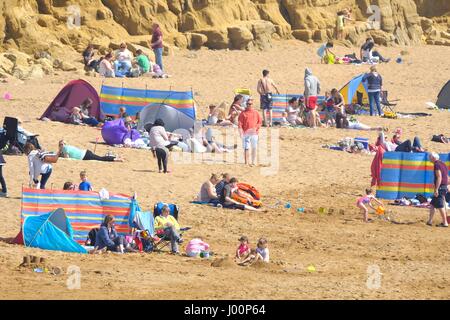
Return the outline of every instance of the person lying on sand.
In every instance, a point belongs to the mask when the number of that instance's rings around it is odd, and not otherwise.
[[[343,118],[343,125],[342,129],[349,129],[360,130],[375,131],[386,130],[386,128],[382,127],[371,127],[360,122],[354,118],[350,118],[348,121],[346,117],[344,120]]]
[[[388,140],[383,131],[380,132],[377,142],[377,145],[381,145],[386,151],[407,152],[426,152],[421,146],[419,138],[415,136],[413,143],[409,140],[402,142],[399,139],[401,132],[397,129],[395,134],[392,140]]]
[[[114,156],[99,156],[93,153],[92,151],[84,149],[80,149],[76,147],[68,145],[64,140],[59,140],[59,149],[58,153],[61,157],[73,159],[78,160],[92,160],[110,162],[123,162],[123,160],[118,157]]]

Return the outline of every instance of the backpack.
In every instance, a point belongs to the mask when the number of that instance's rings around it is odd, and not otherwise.
[[[85,243],[86,246],[95,246],[96,240],[96,236],[99,230],[99,228],[94,228],[89,231],[88,236]]]

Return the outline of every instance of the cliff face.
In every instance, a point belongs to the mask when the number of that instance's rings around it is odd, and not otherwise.
[[[386,45],[427,43],[450,45],[448,36],[450,1],[446,0],[150,0],[81,0],[77,1],[57,0],[0,0],[0,33],[1,51],[18,51],[31,55],[31,59],[56,58],[72,53],[80,52],[88,43],[92,43],[102,52],[116,48],[119,42],[125,41],[132,45],[148,46],[152,22],[156,21],[163,27],[165,43],[182,48],[198,49],[203,46],[213,49],[264,49],[271,45],[271,39],[282,39],[295,38],[307,42],[322,41],[333,38],[336,20],[336,12],[345,8],[352,8],[354,20],[345,27],[346,39],[343,44],[357,44],[370,33],[377,43]],[[379,6],[380,28],[372,30],[367,22],[369,18],[368,10],[370,3]],[[57,61],[56,66],[67,70],[72,68]],[[166,47],[166,53],[171,51]]]

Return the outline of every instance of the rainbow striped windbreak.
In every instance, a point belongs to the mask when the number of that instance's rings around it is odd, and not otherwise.
[[[383,157],[381,175],[381,181],[377,191],[377,197],[384,199],[400,199],[403,197],[414,198],[417,194],[421,194],[427,197],[431,197],[434,191],[433,187],[434,179],[433,165],[429,159],[429,155],[425,153],[386,152]],[[440,154],[440,160],[446,163],[447,167],[450,168],[450,154]]]
[[[151,104],[165,104],[173,107],[193,119],[196,117],[194,100],[192,91],[181,92],[177,91],[167,91],[140,89],[135,89],[116,87],[112,87],[103,85],[101,89],[100,98],[100,106],[104,115],[117,115],[121,106],[125,107],[128,115],[133,117],[145,107]]]
[[[22,191],[22,201],[21,220],[23,225],[24,219],[29,216],[45,214],[59,208],[64,209],[74,231],[74,240],[80,243],[84,243],[91,229],[100,226],[106,214],[112,214],[115,218],[115,227],[117,232],[122,235],[129,233],[129,223],[130,209],[132,200],[129,196],[118,194],[110,194],[109,200],[101,200],[98,192],[74,191],[52,190],[41,190],[24,188]]]

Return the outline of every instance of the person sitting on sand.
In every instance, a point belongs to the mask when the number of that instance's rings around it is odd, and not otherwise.
[[[297,97],[292,97],[288,102],[288,106],[286,110],[287,112],[287,119],[288,123],[294,126],[303,124],[302,120],[299,117],[300,110],[299,107],[299,102]]]
[[[87,48],[83,51],[83,59],[85,66],[87,70],[97,70],[98,68],[98,66],[101,61],[102,60],[95,60],[94,57],[95,53],[94,46],[91,44],[89,44]]]
[[[83,121],[83,117],[81,113],[81,109],[78,107],[74,107],[69,117],[69,121],[71,124],[80,125],[84,125]]]
[[[360,53],[361,60],[364,62],[373,63],[377,60],[387,63],[391,60],[389,58],[387,59],[382,56],[378,51],[374,51],[375,43],[373,39],[369,37],[369,38],[366,39],[365,43],[361,46]]]
[[[358,197],[357,203],[357,207],[361,209],[361,211],[363,214],[363,218],[364,222],[368,222],[372,221],[368,218],[368,210],[367,206],[368,206],[374,210],[376,210],[376,208],[372,205],[372,201],[376,202],[379,206],[383,206],[383,203],[377,199],[375,197],[373,194],[373,190],[369,188],[365,190],[366,194],[366,195],[359,198]]]
[[[112,63],[113,57],[111,53],[109,53],[105,55],[105,56],[101,61],[99,64],[99,71],[98,71],[101,77],[102,76],[108,78],[114,78],[115,76],[115,71],[113,67],[112,68]]]
[[[125,43],[121,43],[119,48],[115,53],[115,73],[116,77],[122,77],[127,76],[132,67],[133,54],[127,48],[127,44]]]
[[[219,195],[220,201],[221,205],[222,203],[223,208],[230,209],[237,209],[242,210],[257,211],[259,212],[263,210],[261,210],[245,204],[240,203],[232,198],[232,193],[235,192],[239,193],[238,186],[238,180],[235,178],[231,178],[229,184],[225,185],[221,195]]]
[[[108,251],[123,253],[125,253],[125,251],[136,252],[136,250],[132,249],[130,244],[126,240],[123,236],[118,235],[115,229],[114,223],[115,221],[114,216],[109,214],[105,216],[104,220],[99,229],[96,235],[95,246],[95,250],[101,250],[106,247]]]
[[[336,127],[339,128],[343,128],[345,123],[347,119],[347,117],[345,109],[345,103],[343,95],[335,88],[334,87],[331,91],[332,99],[333,103],[333,107],[335,110],[336,115],[335,119]]]
[[[221,180],[215,185],[216,195],[218,195],[220,199],[220,195],[222,195],[223,190],[225,186],[226,185],[230,182],[231,178],[232,178],[230,174],[226,173],[223,173],[222,176],[222,180]]]
[[[68,158],[78,160],[92,160],[110,162],[116,161],[117,162],[122,162],[123,160],[117,157],[113,156],[99,156],[93,153],[92,151],[84,149],[80,149],[76,147],[67,144],[64,140],[60,140],[58,145],[59,149],[59,155],[64,158]]]
[[[248,256],[243,261],[239,263],[239,265],[244,266],[253,264],[257,262],[257,261],[261,261],[267,263],[270,261],[269,254],[268,244],[266,239],[261,237],[258,241],[257,246],[255,250],[251,250]]]
[[[126,108],[122,106],[122,107],[119,108],[119,114],[117,115],[117,119],[126,119],[124,118],[128,117],[128,115],[126,111]]]
[[[170,214],[170,209],[167,205],[163,205],[161,212],[161,215],[157,216],[154,221],[156,234],[163,236],[165,240],[166,239],[170,241],[171,245],[171,252],[174,254],[179,254],[178,248],[178,244],[183,242],[179,234],[180,226],[176,219]]]
[[[215,187],[220,180],[218,176],[216,174],[212,174],[209,180],[202,184],[199,195],[198,196],[199,201],[204,202],[211,204],[216,205],[220,203],[219,198],[216,193],[216,191]]]
[[[245,110],[245,109],[242,105],[244,98],[242,95],[238,94],[234,98],[232,105],[230,107],[228,115],[228,119],[232,124],[237,125],[238,125],[238,119],[241,112]]]
[[[322,111],[325,112],[325,117],[324,121],[327,126],[333,126],[335,125],[336,111],[334,107],[334,101],[330,91],[326,91],[325,94],[325,98],[322,104]]]
[[[99,126],[99,121],[93,117],[90,116],[90,111],[93,103],[92,99],[88,98],[86,98],[79,107],[80,110],[81,120],[83,123],[94,127]]]
[[[236,250],[235,259],[238,262],[240,262],[246,258],[247,258],[250,253],[251,250],[249,246],[249,241],[247,236],[241,236],[239,239],[240,244]]]
[[[137,65],[139,69],[139,73],[142,74],[148,73],[148,72],[152,71],[152,64],[147,55],[145,55],[141,49],[137,49],[139,50],[136,50],[136,55],[135,62]]]

